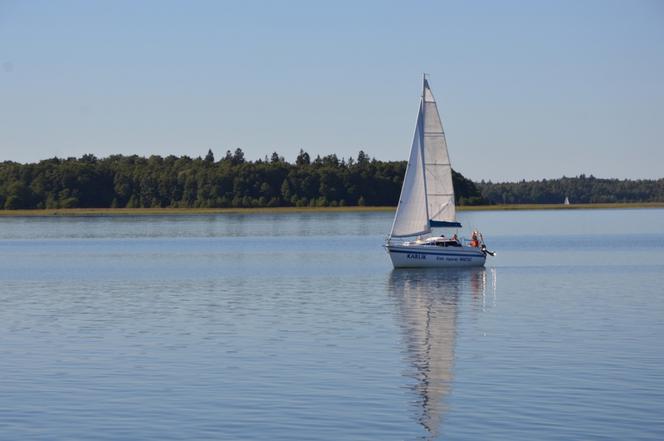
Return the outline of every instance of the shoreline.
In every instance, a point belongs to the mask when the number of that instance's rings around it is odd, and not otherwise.
[[[0,217],[50,217],[54,216],[69,217],[92,216],[144,216],[167,215],[171,216],[184,215],[239,214],[277,214],[300,213],[336,213],[391,212],[395,211],[396,207],[386,206],[355,206],[351,207],[283,207],[261,208],[89,208],[0,210]],[[471,206],[458,206],[457,211],[507,211],[522,210],[526,211],[545,210],[605,209],[635,209],[664,208],[664,202],[655,202],[651,203],[607,203],[562,205],[564,204],[515,204]]]

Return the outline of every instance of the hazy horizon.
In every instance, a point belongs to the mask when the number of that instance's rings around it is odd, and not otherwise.
[[[499,182],[586,175],[609,178],[656,179],[663,177],[664,149],[664,5],[655,1],[632,2],[598,1],[539,4],[520,2],[458,4],[443,2],[388,3],[374,2],[329,4],[250,2],[240,4],[219,2],[133,2],[91,3],[81,1],[30,3],[0,1],[0,161],[34,162],[56,156],[63,158],[91,153],[101,158],[114,154],[203,156],[211,148],[218,160],[226,151],[241,147],[248,159],[255,160],[276,151],[292,162],[301,148],[312,156],[332,154],[356,158],[359,149],[380,160],[406,160],[410,146],[419,100],[422,72],[428,72],[446,131],[453,167],[469,179]]]

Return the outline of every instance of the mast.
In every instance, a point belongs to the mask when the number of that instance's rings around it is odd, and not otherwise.
[[[431,219],[429,212],[429,207],[427,187],[426,170],[426,164],[427,160],[426,155],[424,149],[424,143],[425,129],[424,125],[426,120],[425,91],[427,83],[426,78],[426,73],[423,73],[422,95],[421,100],[421,111],[422,119],[421,117],[420,140],[420,145],[421,151],[423,179],[425,204],[426,210],[427,219]]]

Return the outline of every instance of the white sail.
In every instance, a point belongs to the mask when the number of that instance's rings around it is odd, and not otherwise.
[[[391,237],[398,237],[413,236],[430,232],[424,176],[422,136],[422,130],[424,124],[423,107],[421,104],[408,163],[397,209],[391,233]]]
[[[427,80],[424,79],[423,93],[414,137],[400,197],[390,237],[399,237],[412,236],[429,233],[432,226],[460,226],[456,221],[455,215],[454,192],[451,167],[445,138],[436,103]]]
[[[454,192],[452,177],[452,171],[444,132],[435,100],[429,86],[428,81],[424,79],[423,105],[424,111],[423,140],[423,150],[424,154],[426,193],[427,198],[429,219],[433,221],[432,225],[436,227],[436,222],[456,223]]]

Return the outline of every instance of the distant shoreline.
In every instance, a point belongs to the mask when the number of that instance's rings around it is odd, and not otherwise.
[[[583,209],[624,209],[647,208],[664,208],[664,202],[644,202],[640,203],[603,203],[571,204],[567,205],[561,204],[506,204],[492,205],[466,206],[456,207],[460,211],[499,211],[522,210],[556,210],[560,209],[564,210]]]
[[[382,206],[378,207],[366,206],[354,206],[352,207],[284,207],[262,208],[87,208],[0,210],[0,217],[39,217],[56,216],[69,217],[92,216],[140,216],[163,215],[199,215],[222,214],[276,214],[299,213],[344,213],[351,212],[355,213],[372,212],[393,212],[396,207]],[[462,206],[457,207],[457,211],[491,211],[534,210],[607,209],[621,209],[664,208],[664,202],[654,202],[652,203],[608,203],[586,204],[521,204]]]

